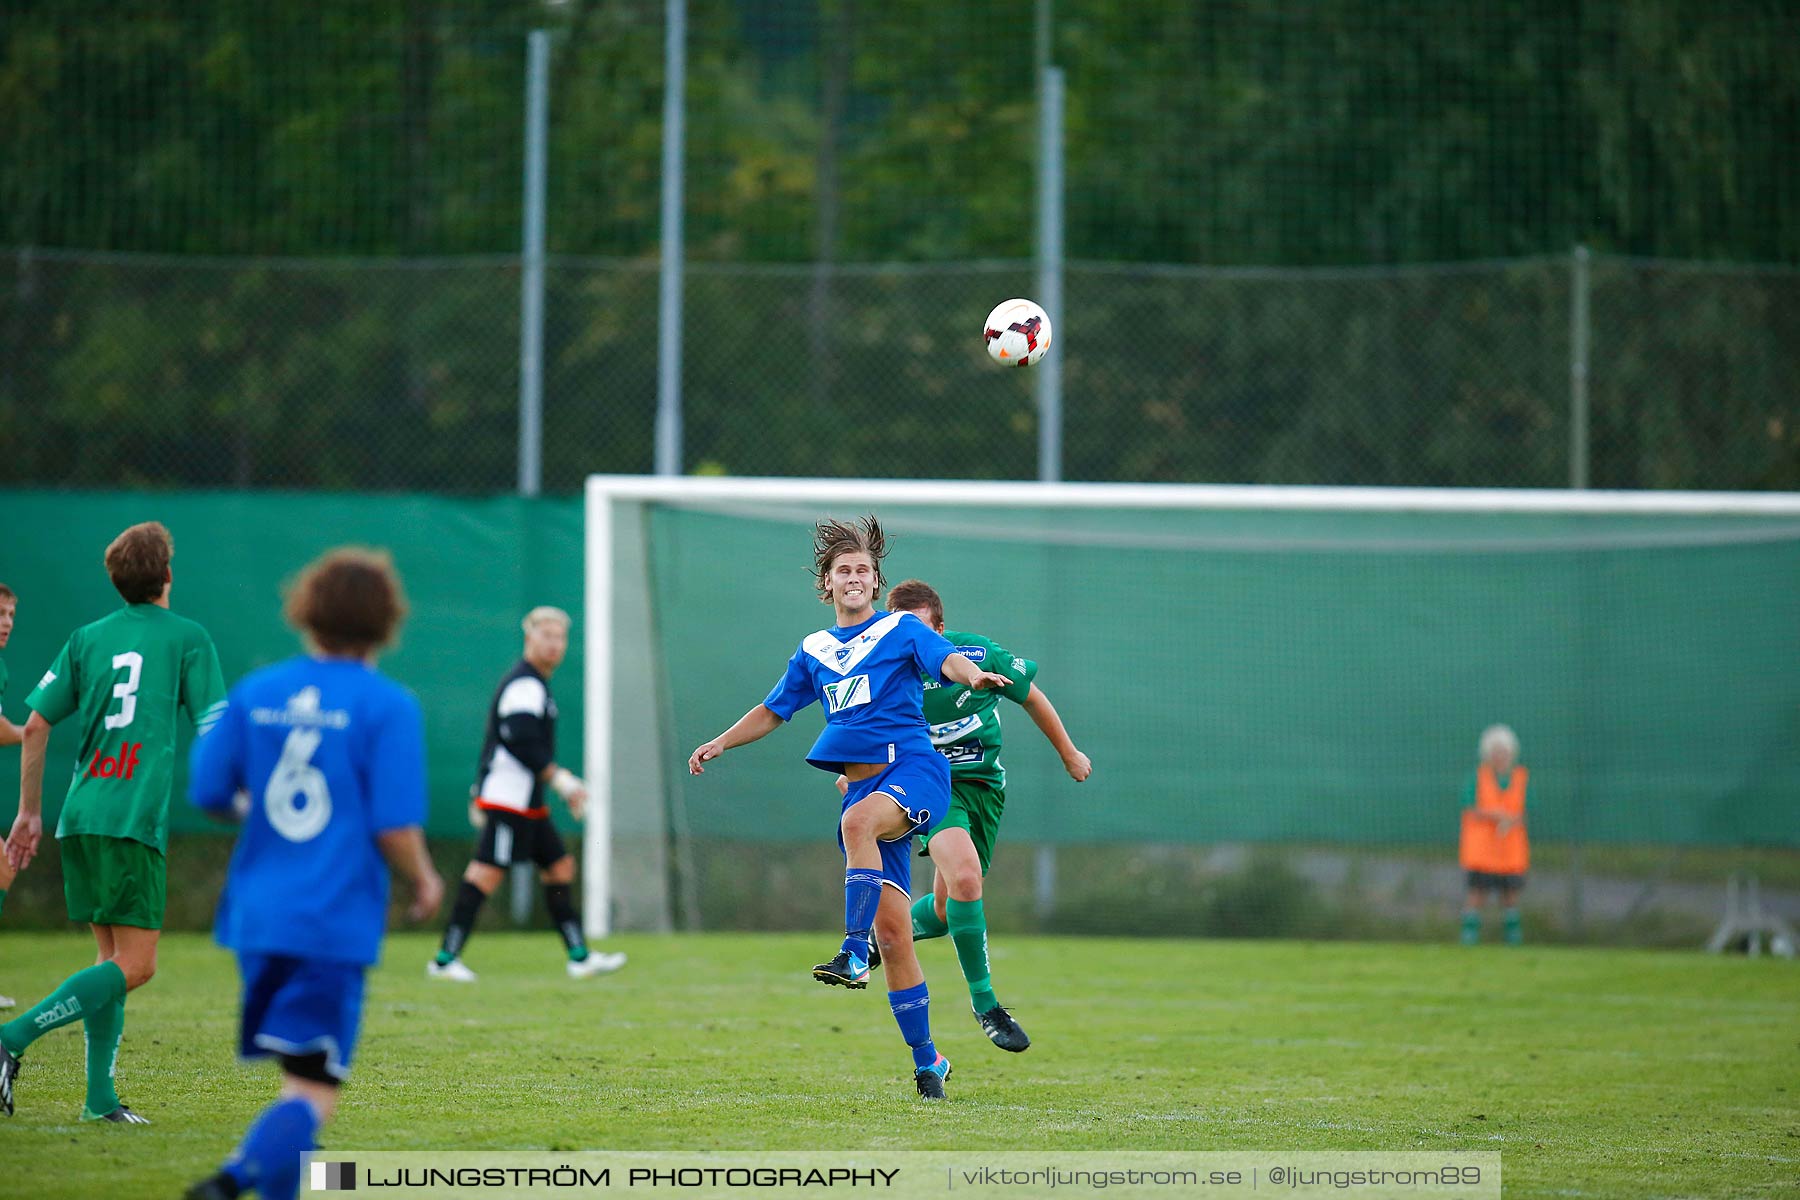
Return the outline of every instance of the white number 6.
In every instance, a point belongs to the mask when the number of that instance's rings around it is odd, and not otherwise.
[[[309,761],[323,739],[318,729],[294,728],[287,735],[279,760],[265,786],[264,798],[265,812],[271,825],[278,834],[292,842],[309,841],[324,831],[331,817],[332,803],[327,779],[322,771]]]
[[[112,665],[115,670],[123,668],[127,673],[126,678],[113,687],[113,696],[121,701],[120,712],[104,717],[104,727],[109,731],[129,726],[134,719],[137,696],[141,673],[142,657],[138,652],[132,651],[114,655]]]

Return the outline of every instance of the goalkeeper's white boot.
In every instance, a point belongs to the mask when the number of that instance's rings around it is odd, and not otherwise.
[[[578,960],[570,960],[567,964],[567,973],[572,978],[586,978],[615,971],[624,966],[628,958],[624,952],[608,952],[590,951],[585,958]]]
[[[453,959],[446,963],[440,963],[434,960],[427,964],[427,973],[429,978],[442,979],[463,983],[472,983],[477,981],[479,976],[458,959]]]

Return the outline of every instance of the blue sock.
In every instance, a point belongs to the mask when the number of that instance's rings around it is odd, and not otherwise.
[[[911,1049],[916,1069],[927,1067],[936,1062],[938,1055],[930,1032],[928,984],[922,982],[912,988],[888,993],[890,1005],[903,1037]]]
[[[307,1101],[297,1096],[279,1100],[263,1110],[249,1127],[241,1144],[223,1168],[245,1191],[253,1187],[264,1200],[292,1200],[297,1196],[300,1180],[300,1155],[313,1149],[318,1120],[315,1111]]]
[[[848,869],[845,878],[845,938],[841,947],[866,962],[870,955],[870,934],[874,916],[878,907],[882,885],[882,874],[878,869]]]

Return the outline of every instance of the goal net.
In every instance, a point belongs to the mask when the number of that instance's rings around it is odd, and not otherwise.
[[[981,633],[1041,665],[1037,679],[1095,769],[1077,785],[1027,715],[1003,701],[1008,806],[986,892],[992,919],[1018,929],[1136,933],[1402,936],[1443,930],[1462,902],[1457,829],[1482,730],[1498,722],[1516,729],[1531,779],[1528,820],[1534,858],[1527,917],[1544,929],[1644,914],[1646,898],[1682,854],[1800,847],[1800,496],[591,477],[587,489],[585,757],[596,813],[586,829],[586,920],[596,937],[610,928],[829,928],[841,918],[841,860],[833,840],[839,801],[830,777],[802,762],[823,718],[816,705],[761,742],[730,752],[701,778],[687,777],[685,756],[763,698],[803,636],[832,622],[813,594],[810,553],[814,521],[876,512],[890,534],[886,579],[923,578],[942,594],[950,628]],[[929,861],[915,859],[915,893],[930,886]],[[1710,928],[1716,909],[1683,916]]]

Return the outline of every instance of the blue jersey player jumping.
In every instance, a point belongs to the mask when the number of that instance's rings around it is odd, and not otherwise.
[[[814,566],[819,600],[835,605],[836,625],[806,637],[765,700],[689,757],[689,770],[696,775],[727,750],[762,738],[816,700],[824,707],[826,724],[806,758],[811,765],[849,780],[839,819],[839,844],[845,854],[845,936],[838,955],[812,970],[818,981],[857,989],[867,986],[872,935],[880,946],[893,1014],[913,1054],[916,1088],[927,1099],[942,1098],[950,1066],[931,1041],[926,984],[912,945],[910,910],[910,853],[913,833],[931,828],[946,813],[950,798],[949,765],[931,744],[922,706],[924,675],[977,689],[1009,686],[1009,678],[981,670],[911,613],[886,613],[874,607],[885,584],[880,569],[886,542],[878,521],[871,515],[856,524],[825,520],[816,526]]]
[[[391,638],[406,611],[400,583],[385,555],[342,548],[327,553],[305,570],[287,597],[287,617],[304,635],[311,653],[253,672],[230,691],[225,714],[194,746],[190,785],[193,802],[214,815],[231,816],[240,792],[249,796],[216,921],[216,940],[237,955],[244,988],[239,1052],[246,1058],[276,1056],[284,1071],[279,1099],[259,1114],[220,1171],[189,1189],[189,1200],[228,1198],[253,1189],[266,1198],[297,1196],[302,1156],[335,1108],[339,1088],[348,1073],[360,1023],[365,969],[376,961],[385,923],[391,866],[411,884],[413,920],[434,916],[444,888],[426,853],[422,830],[426,807],[423,719],[413,694],[374,670],[374,656]]]

